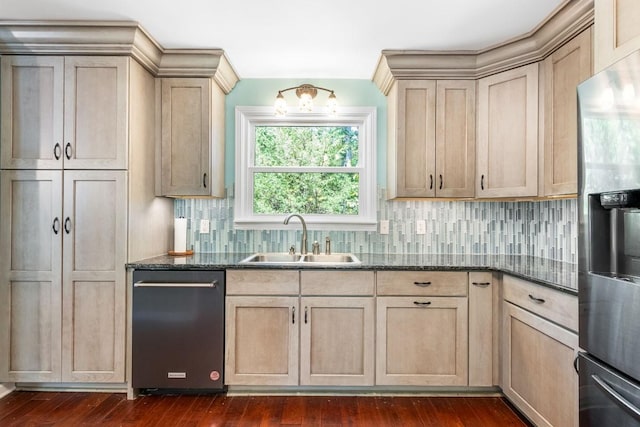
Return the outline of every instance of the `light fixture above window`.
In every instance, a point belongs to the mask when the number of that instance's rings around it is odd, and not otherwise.
[[[288,91],[295,90],[296,95],[299,99],[299,105],[300,111],[307,112],[311,112],[313,109],[313,99],[317,96],[318,90],[329,92],[328,100],[326,105],[327,113],[334,116],[337,112],[338,107],[337,98],[333,90],[315,86],[310,84],[303,84],[298,86],[288,88],[278,91],[277,97],[274,105],[275,109],[275,115],[281,117],[287,115],[287,104],[284,98],[283,93]]]

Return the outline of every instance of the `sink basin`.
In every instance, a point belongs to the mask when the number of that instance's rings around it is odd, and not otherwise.
[[[280,264],[286,264],[300,262],[303,256],[295,254],[296,255],[277,253],[257,253],[241,261],[241,263],[245,263]]]
[[[318,264],[318,263],[341,264],[346,264],[361,263],[354,255],[350,254],[333,254],[327,255],[323,254],[319,255],[308,255],[310,254],[304,256],[304,263],[313,263]]]
[[[280,253],[256,253],[239,262],[242,264],[263,265],[294,265],[302,267],[306,265],[309,266],[317,266],[321,265],[326,266],[357,265],[361,264],[360,260],[353,254],[339,253],[327,255],[323,254],[317,255],[309,254],[305,255],[295,254],[295,255]]]

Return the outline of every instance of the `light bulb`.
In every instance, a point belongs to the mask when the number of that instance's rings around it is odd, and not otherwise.
[[[332,115],[336,115],[338,111],[338,105],[337,98],[333,92],[331,92],[328,98],[327,104],[326,106],[328,114]]]
[[[305,92],[305,93],[300,94],[300,98],[299,105],[300,110],[306,112],[311,112],[313,108],[313,99],[311,95],[311,94]]]
[[[286,115],[287,113],[287,106],[286,101],[283,96],[281,92],[278,92],[274,106],[275,111],[275,115],[278,117],[282,117]]]

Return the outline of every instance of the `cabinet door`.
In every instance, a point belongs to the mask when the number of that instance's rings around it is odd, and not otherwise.
[[[64,210],[63,233],[64,237],[63,278],[63,354],[63,381],[96,382],[124,382],[125,345],[126,289],[125,285],[127,196],[126,191],[126,171],[64,171]]]
[[[503,306],[503,336],[504,342],[503,365],[503,391],[510,400],[538,426],[577,426],[578,416],[578,377],[573,367],[573,363],[578,345],[578,336],[538,316],[505,302]]]
[[[542,116],[543,128],[542,143],[543,153],[540,172],[541,176],[540,182],[543,186],[540,193],[547,195],[577,194],[577,161],[578,121],[576,91],[577,85],[588,78],[591,74],[591,29],[587,29],[555,52],[542,62],[541,69],[541,96],[543,108],[540,109]]]
[[[310,297],[300,299],[303,312],[300,349],[300,385],[370,386],[374,385],[374,297]]]
[[[469,279],[469,364],[469,386],[491,386],[495,385],[493,368],[495,355],[494,350],[494,343],[498,341],[494,337],[494,324],[498,320],[494,314],[494,302],[497,298],[497,291],[493,281],[492,272],[469,272]]]
[[[435,197],[435,151],[436,81],[406,80],[397,81],[395,92],[389,99],[389,108],[394,110],[392,117],[396,123],[388,123],[392,129],[388,143],[389,161],[389,185],[390,197]]]
[[[640,19],[640,3],[636,0],[602,0],[594,2],[595,24],[594,42],[595,46],[595,72],[600,71],[636,50],[640,48],[640,27],[638,23]]]
[[[0,381],[55,382],[61,380],[61,299],[62,209],[61,196],[62,184],[60,171],[5,171],[0,171],[0,215],[3,219],[0,223]]]
[[[460,80],[450,81],[437,81],[435,154],[436,162],[436,197],[473,197],[475,192],[475,126],[476,82]]]
[[[128,99],[129,59],[125,57],[78,57],[65,57],[64,144],[64,166],[69,169],[127,169],[128,116]]]
[[[0,91],[2,95],[0,103],[1,149],[0,153],[1,167],[5,169],[62,169],[63,129],[63,85],[64,61],[62,57],[4,56],[0,60],[1,65],[0,80]]]
[[[288,297],[232,296],[226,298],[225,347],[225,385],[298,385],[299,322],[301,318],[298,307],[298,297]]]
[[[468,352],[467,297],[379,297],[377,300],[376,385],[468,385]]]
[[[206,196],[211,195],[210,155],[211,135],[210,131],[211,123],[211,80],[204,78],[163,78],[161,82],[161,155],[162,168],[161,185],[162,196]]]
[[[484,78],[479,80],[478,97],[477,171],[476,186],[476,198],[537,196],[538,150],[538,64],[532,64]]]

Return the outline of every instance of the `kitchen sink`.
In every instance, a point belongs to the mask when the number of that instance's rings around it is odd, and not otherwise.
[[[357,265],[361,264],[360,260],[354,255],[345,253],[327,254],[321,254],[315,255],[311,254],[301,255],[297,254],[273,253],[256,253],[239,262],[240,264],[263,265],[281,265],[312,266],[325,265],[330,266],[353,265]]]

